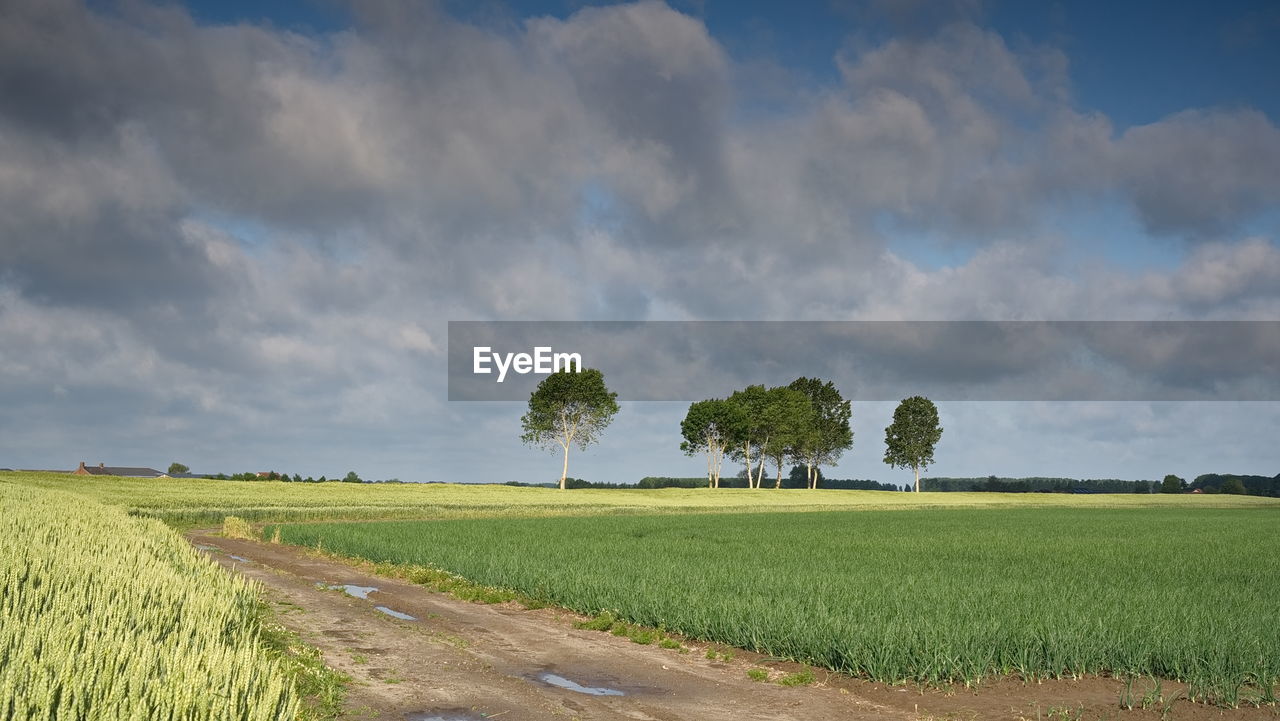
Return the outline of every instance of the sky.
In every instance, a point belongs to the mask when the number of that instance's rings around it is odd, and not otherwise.
[[[450,320],[926,320],[1280,320],[1280,8],[1271,2],[1013,2],[898,0],[799,3],[701,2],[193,2],[0,0],[0,467],[72,469],[79,462],[164,468],[176,460],[199,472],[266,470],[385,479],[542,482],[559,478],[559,458],[519,443],[522,403],[448,401],[447,325]],[[940,402],[943,436],[928,474],[1152,479],[1173,473],[1280,473],[1276,401]],[[569,475],[608,482],[700,474],[705,462],[680,454],[678,426],[688,402],[627,402],[598,444],[572,458]],[[909,473],[883,465],[883,435],[895,404],[852,395],[855,445],[828,475],[907,483]]]

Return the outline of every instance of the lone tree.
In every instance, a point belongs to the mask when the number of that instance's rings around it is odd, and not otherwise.
[[[796,461],[805,465],[807,469],[807,487],[813,489],[818,487],[820,465],[836,463],[844,451],[852,447],[853,433],[850,426],[851,403],[843,398],[832,382],[814,378],[801,377],[791,383],[789,388],[802,392],[808,397],[813,408],[813,414],[809,430],[796,446]]]
[[[712,399],[692,403],[685,418],[681,423],[681,432],[684,439],[680,447],[688,455],[706,452],[708,465],[708,488],[719,488],[722,462],[726,450],[736,445],[746,431],[747,419],[741,407],[726,400]]]
[[[522,418],[522,441],[527,444],[545,447],[550,450],[562,449],[564,461],[559,487],[565,490],[570,447],[576,444],[583,450],[593,443],[619,410],[615,393],[609,391],[604,382],[602,373],[596,369],[584,369],[579,372],[562,369],[547,376],[531,394],[528,404],[528,411]]]
[[[892,424],[886,428],[886,452],[883,461],[892,467],[911,468],[915,471],[915,493],[920,491],[920,469],[925,468],[933,462],[934,448],[942,434],[936,407],[930,400],[921,396],[915,396],[903,400],[895,410]]]
[[[183,464],[175,462],[168,467],[168,474],[184,474],[189,472],[189,467]]]

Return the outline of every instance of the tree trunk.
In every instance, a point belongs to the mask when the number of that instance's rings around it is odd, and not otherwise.
[[[919,467],[915,465],[913,468],[915,472],[915,492],[918,493],[920,492]]]
[[[807,463],[807,475],[808,487],[815,490],[817,486],[816,479],[812,462]]]
[[[761,447],[761,451],[756,476],[754,488],[758,489],[762,488],[763,471],[765,466],[766,457],[764,449],[768,446],[768,438],[767,435]]]
[[[781,489],[781,479],[783,460],[781,456],[776,459],[777,471],[775,486],[775,489]]]
[[[748,483],[748,488],[753,488],[752,473],[752,463],[750,453],[750,440],[744,442],[744,450],[746,462],[747,477]]]
[[[720,485],[721,467],[723,458],[724,448],[721,446],[717,446],[714,468],[714,483],[713,488],[719,489]]]
[[[563,491],[566,487],[567,468],[569,453],[569,444],[564,444],[564,458],[563,462],[562,475],[560,479],[559,488]]]

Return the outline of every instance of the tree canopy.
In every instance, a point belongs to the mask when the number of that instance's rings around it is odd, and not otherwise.
[[[811,442],[815,413],[809,399],[803,392],[787,387],[780,386],[769,389],[765,395],[765,402],[761,412],[760,425],[764,439],[762,447],[763,455],[774,462],[776,471],[775,488],[781,488],[783,468],[787,461],[798,456],[798,449]]]
[[[616,399],[617,394],[608,390],[601,372],[597,369],[584,369],[578,372],[563,369],[547,376],[531,394],[526,414],[522,418],[522,440],[527,444],[562,450],[564,461],[559,486],[564,490],[570,448],[575,445],[584,450],[592,443],[596,442],[603,429],[608,426],[619,409]]]
[[[850,425],[851,415],[851,402],[844,399],[833,383],[816,378],[801,377],[792,382],[789,387],[806,395],[810,402],[813,412],[808,429],[796,447],[796,461],[805,465],[808,470],[807,488],[817,488],[820,479],[819,466],[836,463],[844,451],[852,447],[853,433]]]
[[[720,487],[721,466],[726,450],[737,443],[744,433],[747,426],[747,419],[742,408],[738,405],[722,399],[711,399],[692,403],[681,425],[681,434],[684,439],[680,448],[689,456],[701,452],[707,453],[708,469],[708,487],[715,488]]]
[[[766,459],[773,461],[775,469],[775,489],[783,486],[784,468],[792,462],[806,465],[806,487],[817,488],[819,465],[833,463],[852,445],[850,402],[843,399],[832,382],[800,377],[789,385],[769,388],[755,384],[734,392],[728,398],[699,401],[692,404],[681,426],[682,448],[689,456],[703,451],[708,454],[708,485],[720,488],[720,467],[724,454],[743,462],[745,468],[743,474],[749,488],[761,488]]]
[[[883,461],[893,467],[910,468],[915,472],[915,491],[920,492],[919,476],[920,470],[932,464],[934,451],[943,431],[940,425],[937,409],[933,402],[923,396],[913,396],[902,401],[895,410],[892,424],[886,428],[886,452]]]
[[[768,401],[767,389],[763,385],[755,384],[733,393],[727,398],[728,402],[738,407],[745,419],[745,423],[731,448],[731,456],[743,461],[747,469],[748,488],[758,487],[763,472],[764,456],[763,449],[768,440],[766,429],[763,424],[763,418]],[[752,471],[753,458],[759,459],[759,472],[754,475]]]

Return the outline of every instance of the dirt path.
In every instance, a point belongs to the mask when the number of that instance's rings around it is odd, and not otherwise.
[[[263,583],[284,624],[322,651],[328,665],[352,676],[345,719],[461,721],[489,718],[538,721],[545,719],[693,721],[885,719],[974,718],[1160,718],[1159,713],[1119,710],[1119,683],[1103,679],[1036,685],[998,681],[976,695],[963,689],[925,691],[891,687],[818,673],[819,684],[793,688],[748,679],[745,670],[759,666],[792,671],[800,666],[769,662],[742,651],[730,662],[707,660],[701,646],[688,653],[637,644],[602,632],[574,629],[575,615],[552,609],[527,610],[511,604],[485,605],[469,603],[405,582],[371,575],[350,566],[308,555],[303,549],[191,533],[190,540],[225,567]],[[1183,704],[1172,718],[1277,718],[1273,710],[1223,711]],[[341,584],[374,589],[363,599],[329,586]]]

